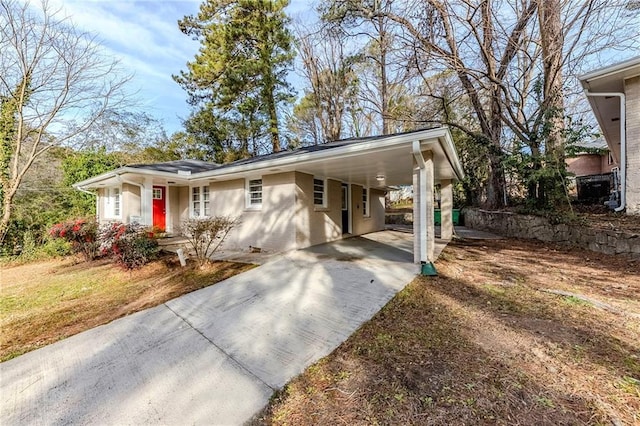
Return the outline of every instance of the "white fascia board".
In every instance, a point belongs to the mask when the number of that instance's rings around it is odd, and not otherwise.
[[[463,179],[465,175],[463,167],[457,154],[451,133],[448,130],[440,141],[441,146],[454,172],[460,181]]]
[[[591,81],[608,77],[617,73],[626,71],[635,67],[638,67],[640,73],[640,57],[636,57],[626,61],[622,62],[603,68],[589,72],[578,77],[583,87],[584,88],[588,88],[589,81]]]
[[[128,167],[126,166],[85,180],[71,185],[75,188],[83,188],[99,182],[108,179],[127,173],[157,177],[164,177],[170,179],[185,179],[186,176],[181,176],[176,173],[164,172],[141,168]]]
[[[318,162],[337,157],[343,158],[360,155],[363,152],[382,152],[393,149],[402,144],[411,143],[415,140],[419,140],[426,145],[437,142],[441,138],[446,138],[449,132],[448,128],[443,127],[441,128],[431,129],[420,132],[389,136],[387,140],[383,139],[378,139],[364,143],[355,143],[322,151],[310,152],[298,155],[294,155],[256,163],[251,163],[238,166],[203,172],[191,176],[191,180],[209,178],[222,178],[231,175],[246,173],[258,173],[259,170],[273,168],[284,167],[292,165],[300,165]]]

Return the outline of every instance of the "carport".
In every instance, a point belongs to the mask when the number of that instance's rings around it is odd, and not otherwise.
[[[295,161],[289,164],[275,163],[279,171],[291,171],[296,170],[316,175],[328,176],[346,182],[357,183],[370,188],[388,190],[401,185],[413,185],[414,203],[413,207],[414,263],[429,263],[435,261],[434,193],[436,184],[440,184],[441,230],[441,239],[448,240],[453,236],[453,182],[464,178],[464,172],[456,151],[450,131],[446,126],[397,134],[339,141],[323,146],[318,146],[319,150],[296,156]]]

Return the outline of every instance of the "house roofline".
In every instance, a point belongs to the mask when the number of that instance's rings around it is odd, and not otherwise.
[[[609,77],[616,74],[624,72],[637,66],[640,74],[640,56],[628,60],[611,65],[606,67],[591,71],[578,77],[579,81],[581,82],[582,86],[586,88],[591,81],[597,80]],[[634,76],[626,76],[624,78],[630,78]]]
[[[464,172],[456,152],[448,126],[374,138],[353,141],[344,145],[317,151],[311,151],[274,158],[245,163],[234,166],[232,164],[224,165],[217,169],[185,175],[179,175],[175,173],[162,172],[138,167],[136,168],[126,166],[74,184],[73,187],[78,189],[126,173],[133,173],[159,177],[178,178],[188,181],[216,178],[224,178],[229,175],[233,175],[259,171],[265,169],[289,166],[296,164],[311,164],[340,156],[341,158],[360,155],[363,151],[370,152],[381,152],[395,148],[399,145],[411,143],[416,140],[420,141],[422,147],[426,148],[430,145],[439,143],[458,180],[464,178]],[[411,155],[409,150],[406,155]]]

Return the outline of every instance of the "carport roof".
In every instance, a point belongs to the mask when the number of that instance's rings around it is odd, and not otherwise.
[[[621,93],[625,91],[625,80],[640,75],[640,56],[632,59],[590,72],[579,77],[581,83],[584,90],[591,93]],[[613,152],[619,152],[620,136],[620,101],[617,97],[611,96],[588,96],[588,100],[609,146]]]
[[[420,141],[421,150],[433,152],[435,175],[436,180],[446,179],[457,180],[462,178],[464,174],[449,131],[445,126],[397,134],[362,138],[347,139],[320,145],[305,147],[294,150],[253,157],[222,165],[193,160],[183,160],[164,163],[131,165],[73,184],[77,188],[88,189],[111,185],[124,181],[134,181],[142,176],[153,176],[154,183],[185,184],[228,180],[274,173],[298,171],[333,179],[379,188],[412,183],[413,160],[412,151],[413,141]]]

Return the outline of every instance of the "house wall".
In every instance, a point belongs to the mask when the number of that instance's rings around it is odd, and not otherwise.
[[[107,220],[104,216],[106,211],[105,204],[105,194],[106,190],[103,188],[99,188],[97,191],[97,212],[96,214],[98,223],[102,224]]]
[[[362,199],[363,187],[358,185],[351,185],[352,235],[359,235],[384,230],[385,226],[384,221],[385,220],[384,213],[384,192],[370,188],[369,195],[369,202],[370,216],[363,216]]]
[[[216,216],[228,216],[237,218],[239,223],[229,234],[224,244],[224,248],[231,249],[247,249],[251,246],[256,247],[269,251],[276,251],[287,250],[295,248],[295,179],[294,172],[262,176],[262,195],[263,201],[260,209],[246,209],[245,179],[240,179],[222,182],[215,182],[210,185],[211,191],[211,215]],[[189,215],[187,210],[185,217]]]
[[[136,216],[141,217],[142,214],[141,209],[141,188],[135,185],[124,183],[121,189],[122,193],[121,200],[121,221],[127,223],[131,222],[131,216]]]
[[[626,210],[627,214],[640,215],[640,76],[625,80],[626,110],[626,141],[627,147],[626,151],[627,155],[626,160]]]
[[[250,247],[258,247],[267,251],[282,251],[310,246],[340,239],[342,238],[341,182],[329,179],[326,183],[327,193],[327,207],[318,207],[313,204],[313,175],[299,172],[289,172],[261,176],[263,184],[262,191],[263,202],[260,209],[246,208],[246,179],[240,179],[210,183],[211,216],[229,216],[237,219],[238,223],[228,235],[222,248],[246,250]],[[362,186],[352,185],[352,234],[358,235],[384,229],[384,191],[370,190],[370,217],[362,217]],[[174,226],[174,232],[179,232],[179,223],[189,217],[190,187],[172,187],[170,195],[170,212]]]
[[[327,201],[325,208],[314,205],[313,194],[313,182],[314,176],[305,173],[295,172],[295,195],[296,247],[301,248],[336,240],[342,237],[341,223],[342,219],[341,200],[341,182],[329,179],[326,182]]]
[[[567,170],[577,176],[584,176],[610,173],[613,165],[608,165],[608,154],[604,155],[594,154],[581,154],[576,157],[566,159],[567,166]]]
[[[180,193],[181,187],[171,186],[167,186],[167,196],[169,202],[167,212],[167,231],[177,235],[180,231],[180,226],[182,206]]]

